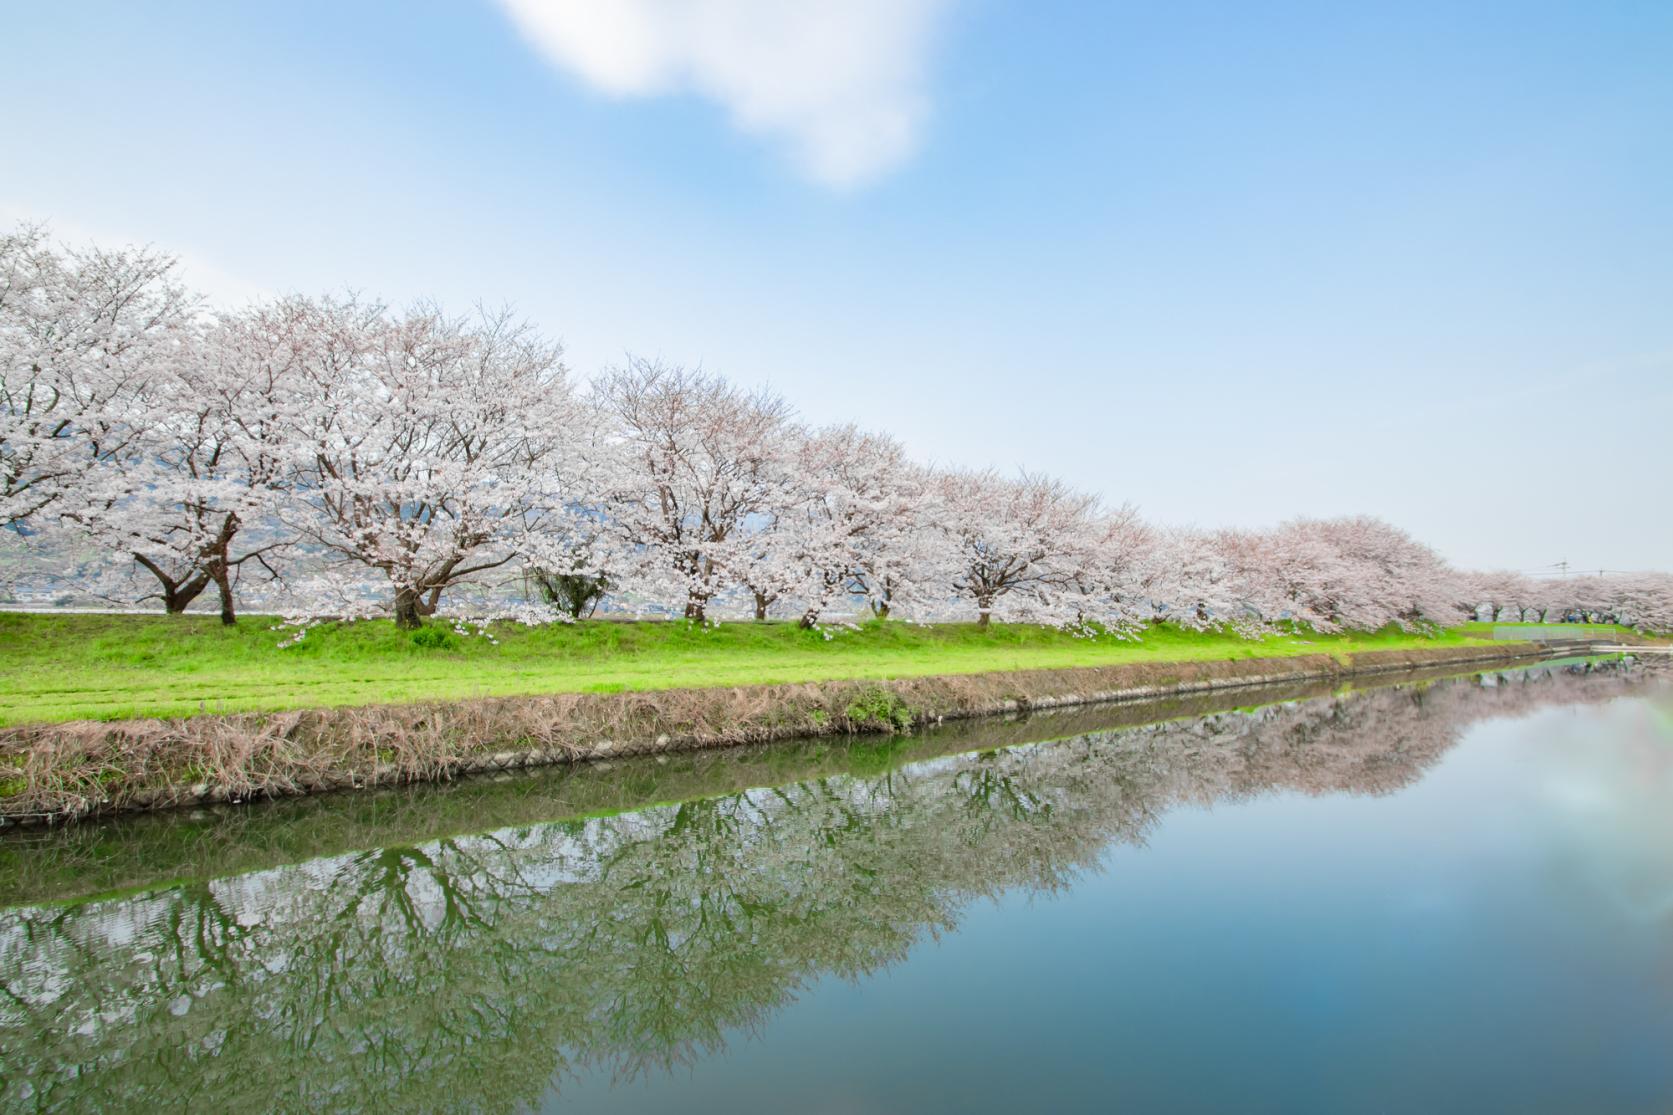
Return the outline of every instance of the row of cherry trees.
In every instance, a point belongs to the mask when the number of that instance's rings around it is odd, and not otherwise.
[[[893,437],[848,426],[809,428],[772,392],[743,390],[714,374],[632,358],[585,386],[570,378],[556,345],[504,312],[455,317],[430,304],[399,311],[360,298],[283,298],[236,312],[213,311],[172,278],[172,260],[148,250],[66,250],[26,227],[0,240],[0,527],[10,528],[2,560],[19,570],[41,552],[118,598],[134,576],[172,613],[213,591],[229,624],[239,598],[300,616],[390,614],[408,628],[439,611],[581,618],[599,607],[704,620],[726,613],[793,617],[808,627],[863,609],[882,617],[996,619],[1128,632],[1153,620],[1254,630],[1286,618],[1326,631],[1450,623],[1490,607],[1492,613],[1586,615],[1673,629],[1673,577],[1653,576],[1547,583],[1458,572],[1399,530],[1374,519],[1295,520],[1270,531],[1161,530],[1047,476],[936,468],[913,462]],[[537,606],[512,604],[514,586]]]
[[[1504,622],[1558,622],[1579,621],[1620,623],[1657,631],[1673,631],[1673,576],[1655,572],[1531,577],[1513,572],[1459,573],[1459,599],[1471,602],[1483,617]]]

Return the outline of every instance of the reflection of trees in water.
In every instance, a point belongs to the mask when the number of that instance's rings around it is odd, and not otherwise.
[[[1059,887],[1113,842],[1138,842],[1171,806],[1242,799],[1272,791],[1385,793],[1409,784],[1450,747],[1468,722],[1557,702],[1614,697],[1632,672],[1582,676],[1534,670],[1490,686],[1458,681],[1319,699],[927,761],[873,777],[830,776],[613,816],[529,826],[324,859],[131,897],[0,912],[0,1098],[17,1107],[88,1107],[511,1108],[535,1098],[553,1077],[599,1061],[626,1075],[683,1062],[720,1045],[727,1028],[754,1026],[820,974],[857,977],[902,957],[921,935],[951,928],[969,900],[1015,887]]]

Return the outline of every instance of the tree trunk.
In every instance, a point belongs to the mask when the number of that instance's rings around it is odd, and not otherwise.
[[[196,571],[193,575],[178,581],[168,575],[160,566],[144,555],[136,552],[133,556],[138,563],[157,578],[161,588],[161,594],[167,614],[174,615],[184,613],[191,602],[201,594],[210,582],[208,575],[201,571]]]
[[[763,623],[767,618],[768,609],[770,602],[762,592],[754,592],[754,621]]]
[[[880,620],[888,620],[890,613],[890,604],[886,601],[872,603],[872,609],[874,616]]]
[[[411,588],[402,588],[397,590],[395,598],[395,621],[398,628],[405,630],[415,630],[423,626],[420,592]]]
[[[714,566],[710,559],[704,558],[693,563],[694,578],[692,584],[688,589],[688,597],[685,609],[685,618],[700,623],[706,622],[706,605],[711,594],[707,591],[713,583]]]
[[[207,577],[200,575],[180,584],[171,583],[165,584],[163,594],[166,612],[172,615],[183,614],[194,600],[203,592],[209,582]]]
[[[220,601],[220,619],[223,626],[231,626],[236,624],[235,608],[229,572],[225,564],[218,563],[209,570],[208,574],[217,587]]]
[[[229,561],[230,543],[241,525],[237,514],[228,512],[223,519],[219,531],[202,556],[202,569],[218,588],[221,622],[225,627],[236,623],[230,577],[231,565]]]

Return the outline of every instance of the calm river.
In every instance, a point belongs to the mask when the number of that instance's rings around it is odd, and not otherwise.
[[[902,739],[741,750],[0,835],[0,1108],[8,1111],[521,1110],[736,1112],[1518,1112],[1673,1112],[1673,688],[1650,663],[1570,663],[1475,677],[1412,679],[1349,693],[1299,689],[954,726]]]

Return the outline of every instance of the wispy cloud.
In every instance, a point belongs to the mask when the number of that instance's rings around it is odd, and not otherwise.
[[[815,181],[837,188],[860,186],[899,166],[915,152],[929,111],[926,81],[930,44],[947,0],[499,0],[523,34],[550,61],[613,96],[639,97],[691,92],[722,104],[739,130],[780,140],[798,167]]]

